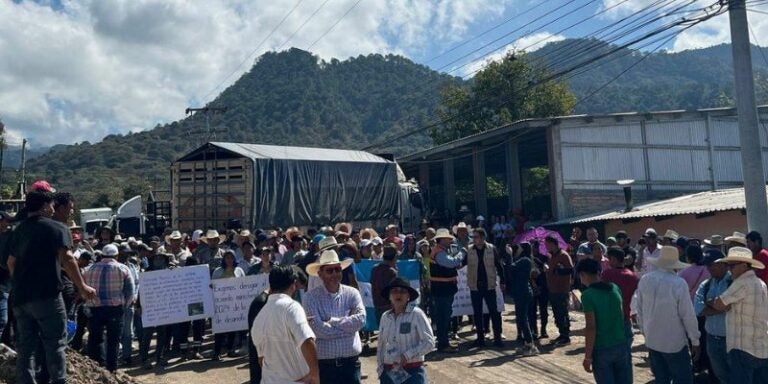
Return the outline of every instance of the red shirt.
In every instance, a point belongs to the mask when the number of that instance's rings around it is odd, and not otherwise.
[[[754,259],[763,263],[767,268],[768,266],[768,250],[764,249],[761,249],[760,252],[754,255]],[[768,285],[768,268],[764,269],[754,269],[756,275]]]
[[[601,279],[605,282],[609,282],[615,284],[619,287],[621,293],[623,310],[625,321],[629,321],[630,317],[630,306],[633,295],[638,286],[639,278],[634,272],[626,268],[611,268],[602,272]]]

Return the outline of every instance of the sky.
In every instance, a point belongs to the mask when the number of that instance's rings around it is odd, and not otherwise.
[[[186,107],[202,107],[245,72],[261,53],[293,47],[309,50],[323,59],[342,59],[368,53],[396,53],[450,75],[470,77],[490,60],[500,59],[508,50],[534,50],[549,42],[589,35],[651,5],[649,17],[688,2],[705,5],[714,0],[315,0],[210,0],[193,2],[182,0],[0,0],[0,120],[5,124],[7,142],[13,145],[27,138],[31,147],[101,141],[106,135],[142,131],[183,118]],[[661,48],[673,51],[706,47],[730,41],[727,14],[712,19],[673,38]],[[754,44],[768,45],[768,15],[749,12]],[[768,13],[768,1],[751,0],[753,9]]]

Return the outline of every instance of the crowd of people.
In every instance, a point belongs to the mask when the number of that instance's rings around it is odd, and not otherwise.
[[[473,314],[470,319],[476,335],[472,348],[486,348],[490,338],[493,348],[507,348],[497,294],[499,290],[514,301],[518,355],[535,356],[546,338],[550,310],[558,333],[549,343],[555,347],[571,344],[571,310],[583,310],[586,322],[583,367],[599,383],[632,383],[631,349],[636,328],[644,335],[650,366],[657,383],[692,383],[696,371],[708,371],[711,382],[768,382],[768,293],[766,289],[768,256],[759,233],[716,235],[698,242],[669,229],[662,237],[649,227],[635,243],[624,230],[602,241],[596,228],[587,229],[585,239],[577,226],[566,242],[554,232],[545,237],[515,243],[513,234],[520,228],[503,225],[498,215],[488,224],[478,216],[474,223],[433,228],[426,219],[418,232],[403,235],[396,224],[387,225],[381,236],[375,228],[354,229],[348,222],[319,228],[196,230],[189,234],[168,227],[163,235],[146,239],[126,238],[109,227],[102,227],[92,240],[71,219],[75,202],[70,194],[55,191],[47,182],[34,183],[22,210],[14,216],[0,212],[0,321],[3,327],[2,342],[18,350],[17,380],[21,383],[66,383],[65,348],[68,344],[114,372],[120,366],[133,366],[134,341],[138,341],[141,368],[153,368],[150,353],[154,344],[154,366],[161,370],[173,355],[190,360],[203,359],[203,342],[210,329],[206,319],[146,328],[141,323],[141,276],[143,272],[206,265],[213,280],[267,274],[270,288],[254,298],[248,313],[248,331],[215,334],[211,360],[250,354],[251,382],[360,383],[363,345],[375,339],[378,379],[383,383],[426,383],[425,356],[431,353],[451,354],[458,350],[456,337],[462,319],[452,314],[460,269],[465,267]],[[364,259],[381,260],[371,273],[370,285],[379,328],[375,338],[362,331],[367,317],[354,265]],[[418,290],[398,275],[398,260],[415,260],[420,264],[421,284]],[[320,282],[309,290],[313,276]]]

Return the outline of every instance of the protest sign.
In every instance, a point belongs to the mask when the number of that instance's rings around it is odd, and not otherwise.
[[[213,313],[213,306],[210,289],[210,273],[207,265],[144,272],[139,275],[140,289],[139,293],[142,311],[142,322],[144,327],[151,327],[178,323],[211,317]]]
[[[469,288],[467,284],[467,267],[464,267],[458,270],[458,291],[454,297],[452,309],[452,316],[473,315],[473,310]],[[496,296],[497,310],[501,312],[504,310],[504,296],[498,284],[498,277],[497,279]],[[483,313],[489,313],[488,309],[485,303],[483,303]]]
[[[229,278],[212,280],[211,284],[212,290],[214,313],[212,319],[212,330],[215,334],[228,332],[249,330],[249,325],[247,319],[249,307],[254,298],[260,294],[268,288],[268,278],[269,274],[264,273],[262,274],[254,275],[237,278]]]

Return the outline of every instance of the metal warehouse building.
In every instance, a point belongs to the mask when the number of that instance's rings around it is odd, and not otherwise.
[[[639,112],[598,115],[580,115],[541,119],[524,120],[408,155],[398,160],[408,177],[414,177],[428,194],[430,203],[438,212],[450,215],[467,205],[474,213],[484,215],[503,214],[511,209],[521,209],[534,219],[559,220],[624,206],[624,195],[616,180],[634,179],[633,194],[636,202],[658,200],[696,192],[742,186],[740,148],[736,112],[732,107],[691,111]],[[768,119],[768,106],[759,107],[763,161],[768,169],[766,126]]]

